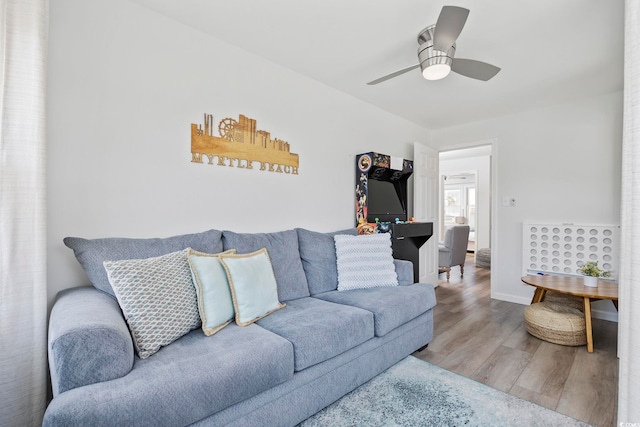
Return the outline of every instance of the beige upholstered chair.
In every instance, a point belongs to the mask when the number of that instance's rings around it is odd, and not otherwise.
[[[468,243],[468,240],[470,228],[468,225],[462,225],[460,226],[454,226],[446,229],[443,243],[439,244],[439,273],[446,272],[447,281],[450,277],[451,267],[459,265],[462,278],[464,271],[464,265]]]

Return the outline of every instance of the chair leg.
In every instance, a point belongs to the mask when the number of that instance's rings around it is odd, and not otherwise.
[[[450,271],[451,271],[449,267],[446,271],[446,276],[448,282],[450,278]]]
[[[464,273],[464,264],[462,264],[460,265],[461,277],[463,277]]]

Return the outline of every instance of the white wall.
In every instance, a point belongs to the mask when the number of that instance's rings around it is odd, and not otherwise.
[[[60,289],[89,283],[72,253],[61,241],[66,235],[90,238],[114,236],[139,237],[160,237],[215,228],[249,232],[282,230],[299,226],[324,231],[354,226],[354,166],[356,153],[374,151],[412,159],[414,141],[430,144],[429,131],[277,65],[233,47],[126,0],[52,0],[50,7],[50,41],[48,83],[48,272],[49,302]],[[257,120],[257,126],[290,143],[292,152],[300,154],[299,176],[190,163],[190,123],[201,123],[203,113],[213,113],[216,123],[223,118],[244,114]]]
[[[622,93],[618,92],[576,102],[434,131],[431,144],[442,149],[459,146],[475,141],[496,138],[497,142],[493,155],[497,191],[493,199],[500,201],[504,195],[516,198],[516,207],[504,207],[494,201],[495,229],[496,240],[492,240],[492,298],[529,304],[534,289],[520,282],[521,273],[522,223],[529,221],[584,224],[619,224],[622,122]],[[613,319],[617,317],[611,304],[607,301],[594,302],[594,309],[600,317]]]
[[[477,172],[476,192],[477,196],[476,205],[477,220],[476,227],[476,249],[487,248],[491,248],[490,239],[491,199],[491,157],[487,155],[483,156],[479,156],[460,158],[445,160],[441,159],[439,171],[441,176],[451,174],[473,172]]]

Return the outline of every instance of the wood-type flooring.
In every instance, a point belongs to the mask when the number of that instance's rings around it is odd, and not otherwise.
[[[617,341],[617,323],[593,318],[594,353],[588,353],[586,346],[572,347],[552,344],[527,334],[524,323],[524,305],[490,299],[490,270],[475,268],[471,252],[465,264],[464,278],[460,279],[459,268],[453,267],[449,283],[441,273],[436,293],[438,303],[434,309],[434,340],[421,352],[415,352],[415,356],[448,370],[593,425],[601,427],[616,426],[618,374]]]

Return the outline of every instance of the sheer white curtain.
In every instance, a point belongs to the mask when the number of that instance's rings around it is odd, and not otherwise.
[[[45,201],[45,93],[48,22],[48,0],[0,0],[0,185],[0,426],[41,426],[47,393],[46,332],[46,288]]]
[[[625,0],[625,56],[623,153],[622,176],[622,215],[621,219],[622,237],[620,274],[619,317],[619,345],[620,365],[618,423],[640,423],[640,346],[640,2],[636,0]]]

